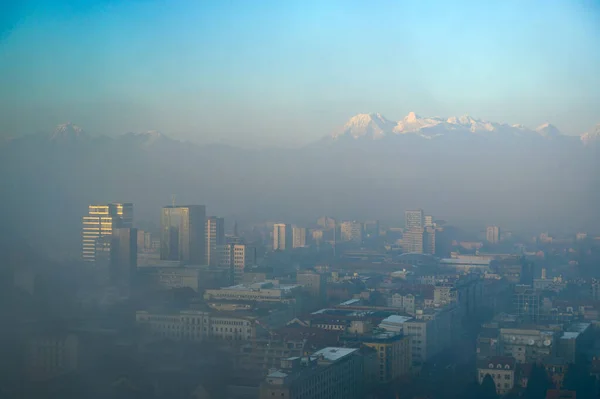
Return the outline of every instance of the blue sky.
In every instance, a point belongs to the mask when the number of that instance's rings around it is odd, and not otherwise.
[[[469,115],[501,122],[522,123],[533,127],[549,120],[568,134],[580,134],[600,121],[600,2],[595,0],[493,1],[326,1],[275,1],[87,0],[74,1],[28,0],[0,6],[0,136],[13,135],[49,130],[58,123],[71,121],[94,133],[116,134],[128,131],[159,130],[178,138],[207,142],[301,144],[320,138],[358,112],[380,112],[390,119],[400,119],[410,111],[429,116]]]

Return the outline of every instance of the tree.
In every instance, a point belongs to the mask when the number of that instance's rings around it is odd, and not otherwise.
[[[497,399],[498,396],[496,390],[496,386],[493,379],[489,373],[484,378],[480,387],[480,399]]]
[[[545,399],[547,389],[551,386],[547,373],[543,366],[533,363],[525,392],[525,399]]]

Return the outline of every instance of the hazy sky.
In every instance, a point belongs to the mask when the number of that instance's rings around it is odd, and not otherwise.
[[[490,120],[535,126],[549,120],[567,133],[579,134],[600,121],[600,2],[595,0],[403,1],[298,0],[262,1],[99,0],[63,1],[4,1],[0,7],[0,130],[2,136],[50,130],[55,124],[71,121],[94,133],[116,134],[128,131],[158,130],[173,136],[197,141],[303,143],[318,139],[359,112],[380,112],[390,119],[400,119],[411,110],[424,115],[470,115]]]

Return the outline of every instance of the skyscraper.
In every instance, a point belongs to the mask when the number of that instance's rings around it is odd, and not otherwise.
[[[421,208],[417,210],[409,210],[405,211],[405,230],[418,229],[425,227],[425,219],[424,212]]]
[[[220,218],[215,216],[211,216],[206,219],[205,240],[206,238],[206,257],[205,264],[210,265],[217,265],[219,262],[218,247],[225,244],[224,222],[224,218]]]
[[[358,243],[362,242],[363,227],[361,223],[354,221],[345,221],[340,224],[340,232],[342,241],[353,241]]]
[[[94,262],[99,253],[109,253],[112,233],[114,228],[129,228],[133,226],[133,203],[111,203],[106,205],[89,205],[88,210],[88,214],[82,218],[82,257],[84,261]]]
[[[306,228],[299,227],[295,226],[293,226],[292,230],[292,234],[293,248],[298,248],[307,246],[306,245],[307,232]]]
[[[125,288],[129,289],[135,275],[137,267],[137,246],[138,242],[137,229],[136,228],[117,228],[113,229],[110,250],[110,279],[112,283],[115,283]]]
[[[226,244],[218,247],[219,255],[219,263],[218,267],[227,270],[231,280],[231,282],[237,284],[242,282],[244,274],[244,270],[248,267],[256,265],[256,248],[245,244]]]
[[[495,244],[499,242],[500,232],[500,230],[498,226],[488,226],[486,229],[486,240],[490,243]]]
[[[426,241],[425,233],[425,229],[421,228],[413,228],[404,232],[402,240],[402,249],[404,253],[424,253],[424,245]]]
[[[206,245],[205,236],[205,224],[206,214],[204,205],[189,205],[185,206],[167,206],[163,207],[161,217],[161,245],[160,254],[161,260],[172,260],[179,261],[186,264],[203,264],[205,260],[205,249]]]
[[[281,251],[292,248],[292,233],[291,228],[289,225],[281,223],[274,224],[273,237],[273,251],[279,250]]]

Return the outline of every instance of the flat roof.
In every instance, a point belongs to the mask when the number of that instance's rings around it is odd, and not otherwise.
[[[384,323],[388,323],[401,324],[412,319],[412,318],[413,317],[396,315],[392,315],[382,320],[382,324]]]
[[[578,332],[564,332],[563,337],[562,335],[561,339],[575,339],[581,334]]]
[[[341,359],[346,356],[358,351],[360,349],[354,348],[332,347],[326,347],[316,352],[311,355],[312,357],[317,356],[323,356],[326,360],[334,362]]]

